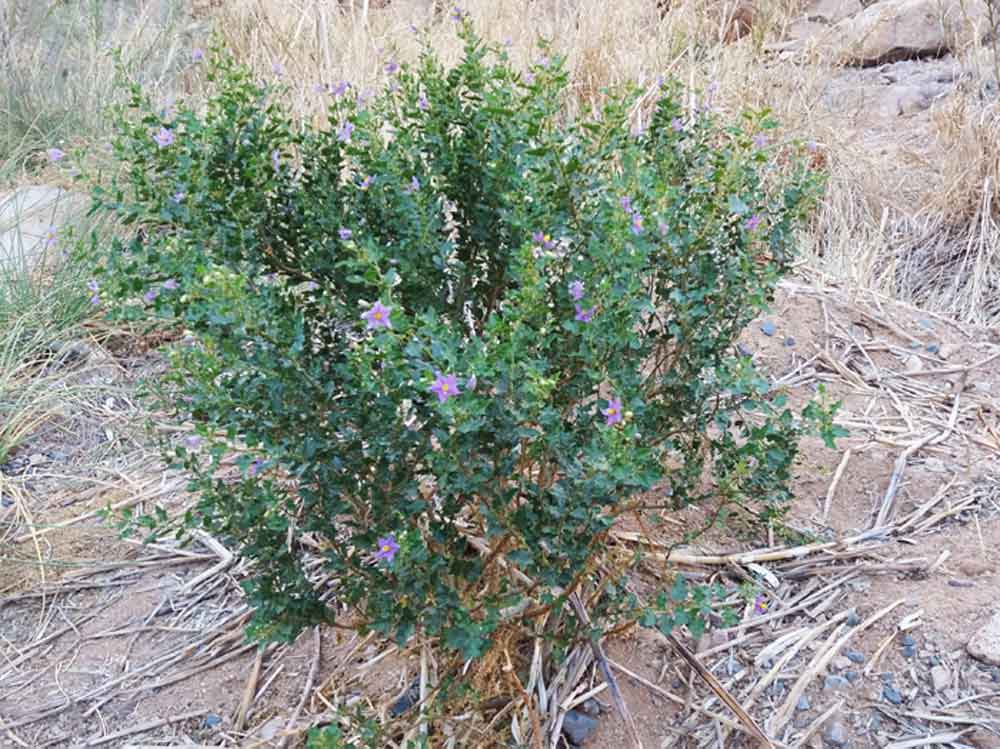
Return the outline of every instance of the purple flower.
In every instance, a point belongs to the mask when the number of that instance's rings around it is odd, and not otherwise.
[[[248,474],[252,477],[257,475],[264,465],[264,461],[260,458],[255,458],[248,468]]]
[[[417,106],[421,111],[427,111],[429,108],[429,102],[425,94],[426,93],[421,93],[418,99]]]
[[[154,287],[152,287],[146,291],[143,296],[144,301],[148,304],[151,304],[155,301],[159,294],[159,290]]]
[[[203,61],[205,57],[204,49],[197,47],[192,50],[191,55],[191,61],[194,63],[199,63]]]
[[[578,279],[572,282],[569,286],[569,296],[575,301],[580,301],[584,294],[584,283]]]
[[[359,106],[363,106],[372,95],[372,91],[370,89],[366,89],[358,93],[356,97],[356,101]]]
[[[281,62],[276,61],[272,65],[271,69],[273,74],[277,76],[283,76],[285,72],[285,68]]]
[[[477,383],[477,378],[475,374],[473,374],[466,380],[466,387],[468,391],[472,391],[476,389]]]
[[[762,148],[768,145],[769,139],[766,133],[761,132],[754,135],[752,139],[753,145],[757,148]]]
[[[640,235],[644,232],[643,225],[643,215],[637,210],[632,213],[631,230],[634,235]]]
[[[160,149],[170,146],[175,141],[175,135],[171,130],[165,127],[161,126],[160,130],[153,136],[154,141],[155,141]]]
[[[272,165],[275,172],[280,172],[281,163],[280,162],[280,149],[274,149],[271,155]]]
[[[304,291],[314,291],[319,288],[319,284],[314,281],[307,281],[303,286]]]
[[[744,228],[748,231],[752,232],[758,227],[762,220],[760,216],[755,213],[748,218],[744,223]]]
[[[391,328],[391,322],[390,318],[391,308],[383,305],[378,299],[369,310],[361,316],[367,323],[367,329],[374,329],[382,327],[387,328]]]
[[[609,426],[616,424],[622,421],[623,417],[622,412],[622,404],[620,399],[610,399],[607,407],[602,413],[606,418],[606,424]]]
[[[415,34],[419,33],[419,29],[418,28],[415,24],[411,22],[408,27],[411,32],[411,33]]]
[[[202,438],[197,435],[190,435],[185,438],[185,442],[186,446],[190,449],[197,449],[201,446],[202,442]]]
[[[342,81],[335,86],[328,86],[328,92],[335,97],[339,97],[344,95],[350,86],[350,84],[346,81]]]
[[[669,230],[668,224],[662,221],[658,221],[658,231],[661,236],[665,236],[668,234]]]
[[[463,21],[466,15],[465,11],[460,8],[460,6],[455,5],[450,16],[450,20],[457,23]]]
[[[375,555],[376,559],[381,561],[392,562],[400,549],[394,534],[389,535],[378,539],[378,550]]]
[[[513,46],[513,42],[512,38],[508,37],[506,38],[505,38],[503,42],[503,46],[507,48],[511,48]]]
[[[575,304],[575,320],[584,323],[588,323],[592,320],[593,316],[596,311],[596,307],[584,310],[580,304]]]
[[[100,288],[98,283],[94,278],[87,282],[87,287],[91,292],[90,303],[95,306],[100,305],[100,298],[99,294]]]
[[[267,274],[263,276],[263,282],[270,284],[275,283],[277,279],[277,275],[273,272]]]
[[[544,241],[544,236],[543,232],[539,231],[532,232],[532,241],[540,246]]]
[[[535,84],[535,77],[532,72],[528,71],[523,76],[525,83],[530,86]]]
[[[809,152],[814,153],[819,150],[819,146],[817,142],[811,140],[806,143],[806,148]]]
[[[176,290],[179,286],[178,282],[173,278],[169,278],[162,284],[162,288],[166,290]]]
[[[434,383],[430,386],[429,390],[437,395],[439,402],[444,403],[451,397],[458,396],[461,392],[454,374],[445,376],[438,372]]]
[[[409,185],[404,188],[404,192],[408,193],[412,193],[418,191],[421,186],[419,179],[415,176],[413,176]]]
[[[625,196],[620,199],[620,204],[623,210],[627,213],[632,213],[632,203],[630,197]]]
[[[351,238],[353,234],[352,230],[344,227],[338,228],[338,235],[341,240],[347,240]]]
[[[178,190],[172,197],[173,202],[180,204],[186,198],[186,194],[183,190]]]
[[[758,594],[755,599],[754,604],[753,615],[758,616],[764,614],[768,611],[769,605],[767,599],[764,594]]]
[[[390,59],[385,65],[384,68],[385,72],[389,75],[393,75],[399,71],[400,67],[398,63],[394,59]]]
[[[349,121],[344,121],[337,130],[337,141],[345,143],[350,143],[354,127],[353,123]]]
[[[321,94],[327,88],[322,82],[318,82],[312,85],[312,89],[313,93],[317,94]]]
[[[375,178],[371,175],[369,175],[364,178],[360,184],[360,188],[364,190],[371,186]]]
[[[684,128],[683,121],[678,117],[674,117],[671,122],[671,127],[674,132],[679,133],[683,132]]]
[[[45,236],[45,246],[50,247],[57,242],[57,229],[54,225],[50,225],[47,230]]]
[[[537,65],[542,68],[547,69],[550,64],[550,59],[546,56],[542,55],[536,62],[536,66]]]
[[[48,149],[46,153],[51,162],[55,163],[59,161],[65,157],[65,152],[61,149],[57,147],[53,147]]]

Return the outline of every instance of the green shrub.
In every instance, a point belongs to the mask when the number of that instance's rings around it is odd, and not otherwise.
[[[565,115],[567,76],[554,56],[521,73],[460,20],[465,57],[448,69],[428,50],[414,66],[386,64],[387,87],[375,95],[331,85],[328,128],[295,124],[280,96],[217,51],[206,65],[213,92],[203,111],[159,112],[138,87],[119,117],[115,153],[125,167],[113,186],[95,190],[96,207],[136,226],[134,238],[114,246],[101,265],[100,291],[127,317],[155,315],[189,330],[189,340],[173,350],[169,396],[178,418],[194,418],[202,443],[177,446],[175,457],[191,471],[200,500],[192,521],[238,544],[257,566],[248,586],[258,635],[289,638],[311,623],[337,620],[407,639],[417,627],[468,658],[484,653],[502,617],[559,604],[591,572],[614,520],[654,487],[672,509],[711,496],[773,516],[784,505],[801,425],[732,346],[740,331],[766,304],[793,256],[793,230],[816,186],[793,150],[765,145],[766,113],[747,116],[738,127],[721,127],[706,110],[686,116],[673,83],[661,84],[647,129],[633,134],[628,124],[642,92],[611,94],[603,111],[573,119]],[[609,598],[603,608],[665,629],[687,622],[697,633],[708,599],[681,584],[646,610]],[[217,469],[235,450],[242,476],[227,480]]]

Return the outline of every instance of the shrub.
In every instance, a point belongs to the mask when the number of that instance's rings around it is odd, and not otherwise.
[[[386,88],[373,96],[344,84],[331,86],[328,127],[294,123],[274,90],[216,51],[206,69],[213,92],[201,112],[183,104],[164,114],[134,85],[130,107],[118,112],[114,150],[124,169],[109,187],[95,189],[95,206],[135,226],[134,238],[116,243],[101,265],[100,289],[126,317],[156,316],[187,329],[190,339],[173,350],[167,396],[178,417],[196,421],[199,438],[173,448],[200,495],[191,521],[238,544],[257,566],[249,587],[257,635],[289,638],[311,623],[338,621],[407,639],[417,628],[470,659],[484,653],[499,622],[561,604],[593,571],[610,527],[655,487],[653,504],[677,508],[710,496],[772,518],[784,504],[801,425],[732,346],[741,329],[764,308],[793,255],[793,231],[814,192],[815,180],[786,150],[767,145],[767,113],[747,115],[736,128],[720,126],[708,110],[685,113],[675,83],[657,86],[655,109],[642,133],[629,130],[643,91],[610,92],[602,112],[567,117],[568,82],[559,57],[549,56],[522,73],[460,19],[465,56],[448,69],[428,49],[414,66],[386,62]],[[603,609],[667,629],[682,622],[699,631],[707,599],[681,585],[646,609],[609,599]],[[228,478],[220,468],[235,450],[241,475]]]

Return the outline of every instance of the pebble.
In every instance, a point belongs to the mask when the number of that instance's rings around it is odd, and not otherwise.
[[[933,688],[936,692],[940,692],[948,686],[951,680],[951,674],[949,670],[942,666],[938,665],[933,667],[930,672],[931,679]]]
[[[855,610],[851,609],[848,614],[846,620],[846,624],[852,627],[856,626],[862,622]]]
[[[916,646],[916,641],[911,635],[907,634],[902,637],[901,644],[906,647]]]
[[[853,650],[849,650],[845,652],[846,657],[852,662],[858,664],[865,662],[865,655],[859,651]]]
[[[824,732],[824,738],[828,744],[837,747],[846,746],[848,737],[846,729],[840,721],[835,721],[829,724]]]
[[[803,694],[799,699],[796,706],[796,710],[802,711],[809,710],[811,706],[809,699],[807,695]]]
[[[885,684],[882,691],[882,695],[885,700],[895,705],[900,705],[903,701],[902,695],[895,687],[890,684]]]
[[[905,658],[914,658],[917,654],[917,650],[915,646],[904,646],[903,650],[903,654]]]
[[[850,668],[851,660],[844,656],[838,655],[832,659],[830,666],[833,671],[843,671]]]
[[[583,703],[580,708],[585,714],[595,718],[599,717],[601,710],[601,705],[596,699],[590,698]]]
[[[776,330],[776,326],[773,322],[768,320],[763,322],[760,326],[760,329],[763,334],[769,337],[775,336]]]
[[[419,701],[419,680],[415,680],[411,685],[408,690],[389,707],[389,713],[391,717],[398,717],[407,711]]]
[[[929,343],[924,347],[929,353],[933,354],[937,354],[940,350],[940,346],[936,343]]]
[[[212,728],[222,723],[222,718],[215,714],[209,713],[204,720],[204,724],[206,728]]]
[[[835,691],[846,689],[850,684],[849,680],[842,676],[836,675],[826,675],[824,683],[824,690]]]
[[[754,352],[748,347],[741,343],[737,344],[737,350],[741,356],[752,357]]]
[[[785,338],[784,342],[784,346],[789,347],[794,347],[796,344],[796,340],[791,336]]]
[[[563,732],[568,740],[574,744],[580,745],[585,744],[596,729],[598,725],[598,721],[582,712],[574,709],[566,713],[563,725]]]
[[[929,330],[933,329],[934,325],[932,321],[926,318],[922,318],[917,321],[919,325]]]
[[[846,678],[852,683],[857,682],[860,678],[859,672],[852,670],[848,670],[844,672],[845,679]]]
[[[994,683],[1000,683],[1000,667],[992,668],[991,677]]]
[[[884,672],[880,674],[880,678],[883,683],[890,684],[893,682],[894,677],[892,672]]]

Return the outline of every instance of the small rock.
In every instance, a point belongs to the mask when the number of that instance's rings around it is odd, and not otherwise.
[[[837,691],[848,688],[850,684],[849,680],[842,676],[838,675],[829,675],[825,677],[824,684],[824,689],[830,691]]]
[[[849,682],[854,683],[860,679],[860,675],[857,671],[853,670],[846,670],[843,675],[847,678]]]
[[[940,350],[939,344],[935,343],[928,343],[925,347],[926,351],[932,354],[937,354]]]
[[[1000,738],[993,734],[982,728],[975,728],[972,733],[964,736],[962,741],[978,749],[1000,749]]]
[[[973,582],[966,580],[954,579],[950,579],[947,583],[950,587],[965,588],[971,588],[976,586]]]
[[[919,372],[923,370],[923,361],[918,355],[909,355],[904,362],[904,373],[911,374]]]
[[[967,651],[973,658],[994,666],[1000,666],[1000,610],[996,610],[990,619],[969,641],[967,645]]]
[[[853,627],[858,625],[862,622],[860,618],[854,609],[851,609],[848,613],[846,620],[846,625]]]
[[[394,702],[389,708],[389,713],[391,717],[397,717],[405,713],[419,701],[419,679],[412,683],[405,693]]]
[[[884,672],[880,674],[880,678],[883,683],[890,684],[894,681],[894,676],[892,672]]]
[[[853,650],[849,650],[845,652],[845,656],[852,662],[858,664],[865,662],[865,655],[859,651]]]
[[[940,692],[948,686],[951,680],[951,674],[949,670],[942,666],[934,666],[930,672],[931,679],[933,688],[936,692]]]
[[[760,326],[760,329],[763,334],[769,337],[775,336],[776,330],[776,326],[773,322],[768,320],[763,322]]]
[[[830,666],[833,671],[843,671],[850,668],[851,660],[844,656],[837,656],[832,659]]]
[[[917,650],[915,646],[903,646],[903,656],[908,659],[916,657],[917,653]]]
[[[991,674],[992,681],[996,683],[1000,683],[1000,667],[992,669]]]
[[[916,646],[916,642],[914,638],[909,634],[905,634],[901,640],[901,644],[905,647],[911,647]]]
[[[737,350],[741,356],[749,357],[753,357],[753,351],[742,343],[738,343],[737,346]]]
[[[898,705],[902,704],[903,700],[901,693],[896,688],[890,684],[884,684],[882,691],[882,695],[884,699],[892,704]]]
[[[796,706],[796,710],[802,711],[809,710],[811,706],[809,699],[807,695],[803,694],[799,699]]]
[[[789,347],[794,347],[796,344],[796,340],[791,336],[785,338],[784,342],[784,346]]]
[[[601,705],[596,699],[590,698],[583,703],[580,708],[585,714],[595,718],[599,717],[601,710]]]
[[[932,655],[927,657],[926,661],[928,666],[937,666],[941,665],[941,658],[935,655]]]
[[[828,725],[824,732],[824,739],[830,745],[836,747],[841,747],[847,745],[848,735],[845,726],[839,721],[834,721]]]
[[[596,729],[598,725],[598,721],[582,712],[574,709],[566,713],[563,725],[563,732],[568,740],[574,744],[580,745],[585,743]]]
[[[959,347],[953,344],[943,344],[939,347],[938,354],[942,359],[949,359],[959,352]]]
[[[920,326],[928,330],[933,330],[935,324],[930,320],[926,318],[922,318],[917,321]]]
[[[222,718],[215,714],[210,713],[205,716],[204,722],[205,728],[212,728],[222,723]]]

